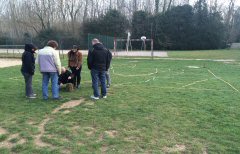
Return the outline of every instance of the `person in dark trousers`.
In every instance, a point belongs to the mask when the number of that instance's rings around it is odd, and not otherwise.
[[[34,54],[37,49],[33,44],[25,44],[25,50],[23,54],[22,55],[22,63],[21,72],[25,80],[25,93],[27,98],[31,98],[32,99],[36,98],[36,94],[34,94],[32,86],[32,80],[35,70],[35,61]]]
[[[94,95],[90,97],[93,99],[98,100],[100,96],[98,88],[98,80],[100,80],[101,84],[101,92],[102,98],[107,98],[106,79],[106,71],[109,69],[112,56],[111,52],[106,48],[105,48],[103,44],[99,42],[99,40],[95,38],[95,39],[92,40],[93,49],[91,50],[89,50],[87,60],[88,68],[91,70],[92,84]]]
[[[78,89],[80,88],[81,76],[82,64],[83,60],[82,57],[82,53],[78,50],[80,50],[78,46],[74,45],[72,50],[68,52],[68,66],[71,70],[74,75],[73,82],[74,80],[74,86]]]
[[[59,85],[63,84],[72,83],[73,85],[74,81],[73,80],[74,76],[68,69],[67,71],[65,67],[62,67],[61,71],[61,75],[60,73],[58,83]]]

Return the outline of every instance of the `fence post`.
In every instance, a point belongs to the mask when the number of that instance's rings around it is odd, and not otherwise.
[[[151,56],[153,60],[154,58],[153,45],[153,39],[151,39]]]

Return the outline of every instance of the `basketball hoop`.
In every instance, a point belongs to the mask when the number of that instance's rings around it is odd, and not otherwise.
[[[142,36],[141,39],[141,40],[145,42],[146,38],[147,40],[146,36]]]

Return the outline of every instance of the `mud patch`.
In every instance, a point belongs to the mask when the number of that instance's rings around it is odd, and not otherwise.
[[[184,152],[186,150],[186,146],[184,145],[176,145],[173,147],[165,147],[164,146],[163,151],[169,153],[180,152]]]

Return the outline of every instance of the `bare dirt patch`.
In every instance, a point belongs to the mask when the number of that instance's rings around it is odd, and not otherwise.
[[[184,145],[177,145],[179,144],[176,145],[172,147],[165,147],[164,146],[163,151],[169,153],[180,152],[184,152],[186,150],[186,146]]]
[[[99,139],[98,137],[98,142],[104,141],[103,140],[104,138],[104,134],[100,134]]]
[[[20,145],[26,143],[26,140],[22,138],[19,137],[19,134],[13,134],[9,135],[9,136],[6,141],[1,142],[0,144],[0,148],[3,148],[1,147],[11,149],[13,147],[17,145]],[[13,143],[10,141],[14,139],[19,139],[17,142]]]
[[[63,104],[59,107],[53,110],[51,115],[47,116],[39,125],[38,128],[40,132],[39,134],[35,136],[34,142],[37,146],[42,147],[47,147],[45,146],[52,147],[53,149],[53,145],[43,142],[41,138],[42,138],[42,137],[45,133],[45,127],[48,122],[53,119],[52,115],[58,113],[60,110],[65,109],[70,109],[75,107],[81,104],[84,100],[82,99],[80,100],[76,100],[67,102]],[[72,111],[66,110],[70,113]]]
[[[103,154],[107,152],[108,148],[108,146],[107,145],[103,145],[101,148],[101,153]]]
[[[2,135],[7,134],[7,130],[4,129],[0,127],[0,135]]]
[[[91,136],[96,132],[95,128],[89,127],[85,127],[84,129],[85,133],[87,136]]]
[[[71,154],[72,153],[69,149],[65,149],[60,152],[63,154]]]
[[[40,132],[35,138],[34,142],[37,146],[42,147],[43,147],[47,146],[52,147],[52,145],[46,143],[41,140],[41,139],[45,132],[45,126],[50,120],[50,118],[45,118],[47,119],[44,119],[40,125],[39,124],[38,128],[40,131]]]
[[[21,65],[22,63],[20,59],[12,59],[0,58],[0,68],[2,68],[14,66]]]
[[[79,105],[84,101],[82,100],[72,100],[74,101],[70,101],[63,104],[59,107],[53,110],[52,114],[54,114],[58,112],[63,109],[68,109],[73,108]]]
[[[67,114],[71,112],[70,110],[67,110],[63,111],[63,114]]]
[[[78,143],[77,141],[77,145],[80,146],[84,146],[84,143],[83,143],[79,141]]]
[[[115,138],[117,136],[118,132],[115,130],[108,130],[110,131],[105,131],[104,134],[109,137],[111,138]]]
[[[89,103],[85,103],[84,105],[88,106],[92,106],[96,103],[92,102],[87,102]]]
[[[203,151],[203,154],[208,154],[208,151],[206,147],[204,147],[202,151]]]

